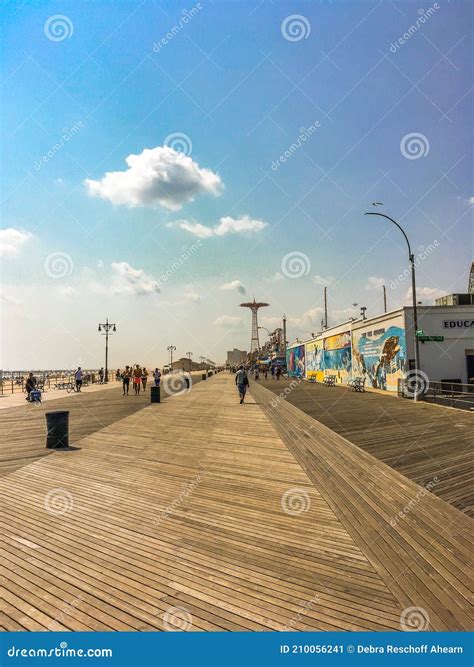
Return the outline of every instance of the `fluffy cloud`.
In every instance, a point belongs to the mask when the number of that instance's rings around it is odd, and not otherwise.
[[[233,280],[233,281],[223,284],[220,289],[228,291],[236,291],[243,295],[244,295],[246,294],[246,290],[242,283],[238,280]]]
[[[192,285],[187,285],[184,289],[184,296],[186,300],[191,301],[197,303],[201,301],[201,297],[200,295]]]
[[[153,206],[160,205],[170,210],[179,210],[187,202],[191,201],[198,195],[208,193],[217,196],[223,187],[220,177],[209,169],[202,168],[188,156],[167,146],[162,146],[144,150],[140,155],[131,154],[125,159],[129,169],[124,171],[108,172],[99,180],[86,179],[85,183],[90,195],[103,198],[115,204],[132,206]]]
[[[12,228],[9,228],[0,230],[0,257],[14,257],[19,255],[25,243],[32,238],[32,233]]]
[[[433,304],[435,299],[445,295],[447,293],[442,290],[438,288],[424,287],[417,287],[416,290],[417,301],[422,301],[424,305],[428,305]],[[412,295],[412,291],[410,286],[406,293],[406,300],[411,306]]]
[[[144,296],[159,293],[160,291],[158,284],[155,280],[142,269],[136,269],[126,262],[112,262],[111,267],[113,272],[111,289],[114,294],[121,295],[129,295]]]
[[[379,289],[381,289],[385,282],[384,278],[372,276],[368,278],[368,282],[366,286],[366,290]]]
[[[237,219],[227,216],[220,219],[218,224],[213,227],[207,227],[199,223],[186,221],[178,221],[176,225],[200,238],[208,238],[214,236],[222,236],[234,234],[250,235],[262,231],[268,224],[262,220],[250,218],[247,214]]]
[[[223,315],[214,320],[213,324],[220,327],[231,330],[241,329],[243,323],[242,318],[234,316]]]

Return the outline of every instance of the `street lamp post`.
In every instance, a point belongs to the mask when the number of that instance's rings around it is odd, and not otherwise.
[[[193,355],[193,353],[191,352],[187,352],[186,355],[188,357],[189,361],[189,366],[188,371],[191,372],[191,358]]]
[[[172,345],[169,345],[167,348],[170,354],[170,373],[173,369],[172,367],[173,361],[173,351],[177,350],[176,346]]]
[[[110,331],[116,332],[116,325],[113,323],[109,323],[108,318],[106,318],[106,323],[99,323],[98,327],[98,331],[105,335],[106,339],[105,360],[105,383],[108,383],[108,340]],[[105,333],[102,333],[103,329]]]
[[[415,367],[414,369],[416,373],[419,369],[419,342],[417,334],[418,328],[418,316],[417,309],[416,288],[415,265],[415,258],[413,253],[407,236],[400,224],[387,215],[379,212],[366,212],[365,215],[375,215],[385,218],[391,222],[400,230],[404,237],[407,244],[411,271],[412,293],[413,321],[413,336],[414,342]],[[414,393],[414,401],[417,401],[417,390]]]

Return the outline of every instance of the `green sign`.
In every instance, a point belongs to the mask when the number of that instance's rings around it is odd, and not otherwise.
[[[416,336],[419,337],[423,336],[424,335],[424,331],[421,329],[422,330],[417,330],[416,332]]]
[[[418,337],[421,342],[429,342],[431,341],[436,342],[440,342],[444,341],[444,336],[430,336],[420,335]]]

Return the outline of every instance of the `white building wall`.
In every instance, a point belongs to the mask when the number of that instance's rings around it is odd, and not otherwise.
[[[418,310],[418,329],[422,329],[427,336],[444,336],[444,342],[419,342],[420,358],[420,367],[427,375],[430,381],[451,380],[457,380],[463,383],[468,383],[466,352],[474,352],[474,306],[438,306],[426,307],[420,306]],[[408,359],[414,359],[414,346],[412,330],[412,308],[405,308],[405,323]],[[445,322],[454,323],[455,326],[446,325]]]

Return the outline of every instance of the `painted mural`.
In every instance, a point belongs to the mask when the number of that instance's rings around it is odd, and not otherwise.
[[[399,378],[403,378],[406,358],[406,341],[402,318],[398,317],[380,326],[375,325],[368,330],[360,329],[353,332],[353,376],[361,375],[367,378],[367,386],[396,392]]]
[[[305,371],[305,344],[300,345],[288,348],[287,353],[287,369],[289,377],[304,377]]]
[[[307,379],[314,379],[318,381],[322,381],[324,377],[324,354],[323,339],[309,341],[305,346],[305,355],[306,375]]]
[[[336,375],[336,382],[346,384],[350,378],[351,372],[351,334],[349,330],[329,337],[324,340],[324,367],[325,375],[329,374]]]

